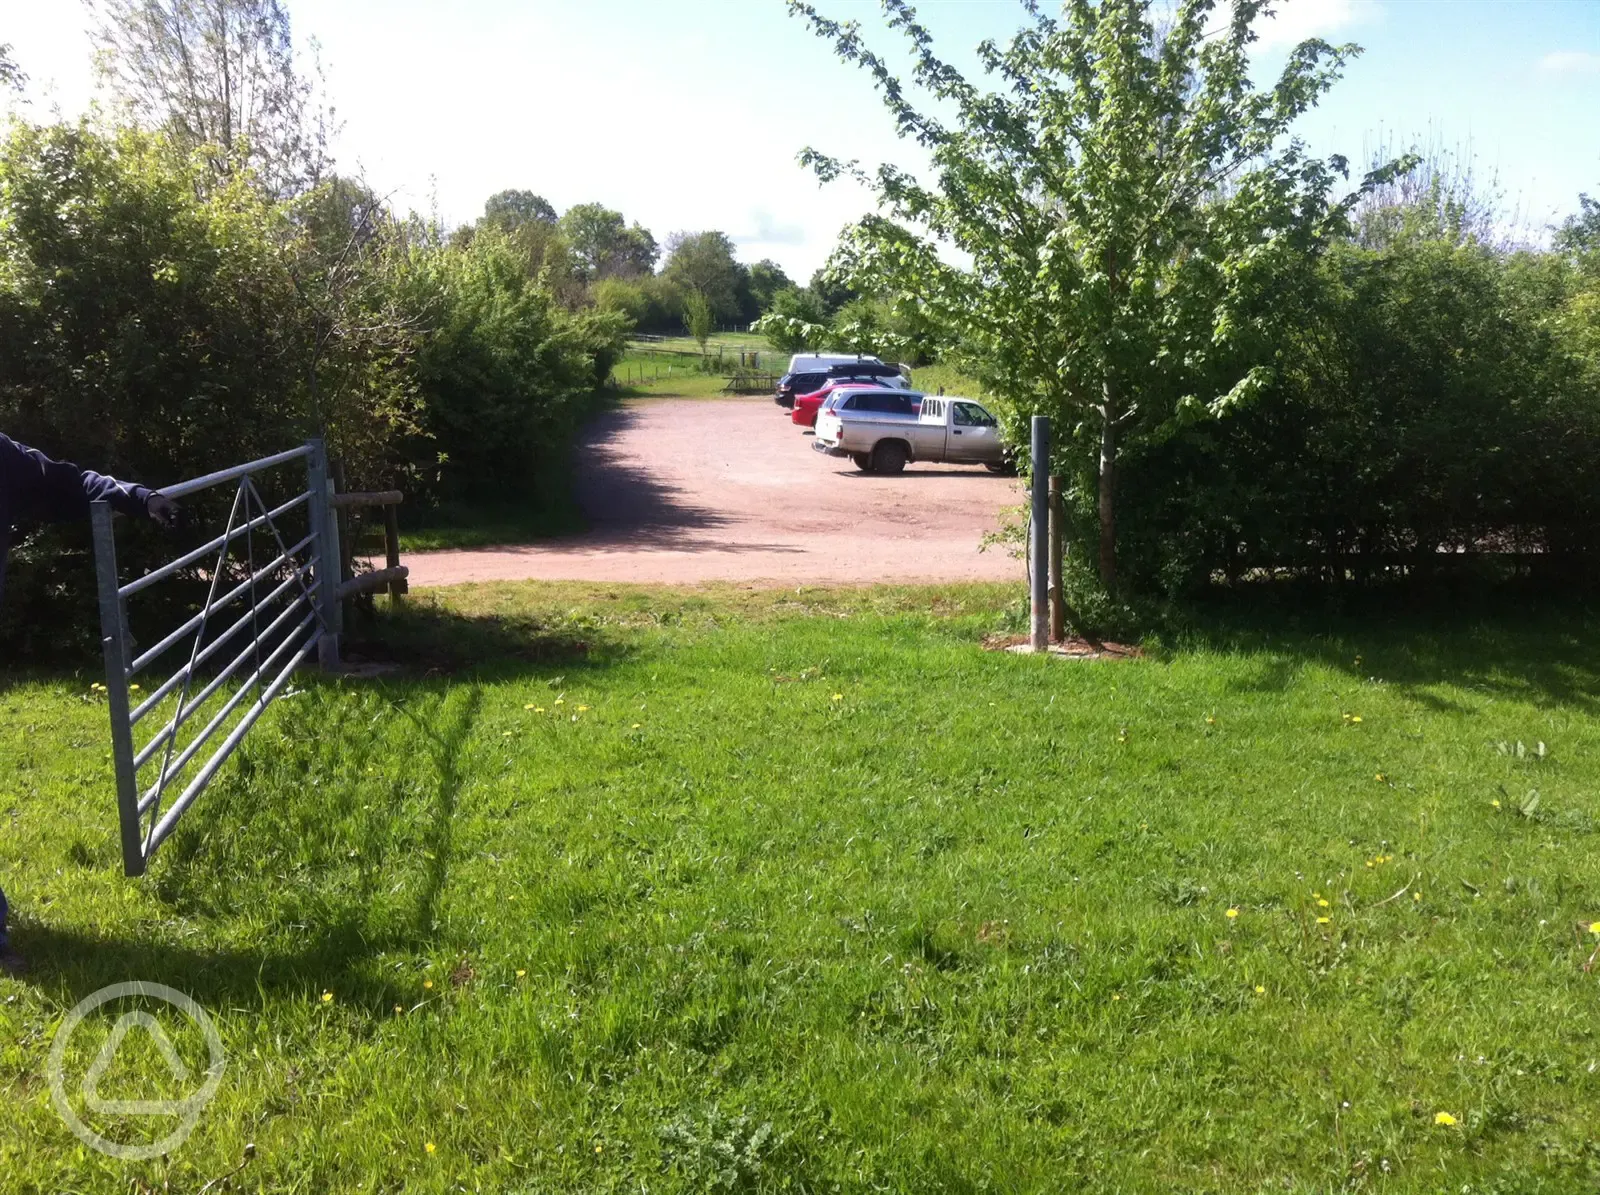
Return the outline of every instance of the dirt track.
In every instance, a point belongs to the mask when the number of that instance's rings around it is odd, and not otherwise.
[[[428,586],[477,581],[523,579],[659,582],[770,581],[785,583],[844,583],[1020,579],[1022,564],[998,548],[979,553],[982,534],[997,528],[1000,508],[1023,501],[1016,479],[992,476],[978,466],[913,465],[896,478],[860,475],[848,462],[825,457],[769,398],[720,401],[662,399],[633,403],[599,420],[589,431],[579,457],[578,496],[592,529],[584,534],[534,545],[408,555],[413,585]]]

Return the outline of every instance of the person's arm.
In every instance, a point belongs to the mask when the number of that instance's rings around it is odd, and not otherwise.
[[[176,507],[170,500],[142,485],[126,482],[58,460],[0,434],[0,489],[10,501],[0,501],[0,506],[11,506],[14,517],[50,522],[66,522],[88,517],[90,502],[104,500],[121,513],[153,519],[168,526],[176,516]]]

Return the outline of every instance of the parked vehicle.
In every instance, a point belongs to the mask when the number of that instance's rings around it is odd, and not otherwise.
[[[910,396],[904,391],[854,391],[836,402],[818,417],[814,449],[832,456],[848,457],[861,471],[896,475],[911,461],[935,461],[982,464],[994,472],[1007,472],[1010,467],[1004,444],[1000,441],[996,418],[978,402],[958,397],[920,396],[919,410],[913,415]]]
[[[867,364],[880,365],[884,364],[877,356],[857,354],[822,353],[794,353],[788,367],[788,373],[811,372],[825,372],[832,366]]]
[[[903,378],[897,375],[893,379],[883,378],[859,378],[855,377],[831,379],[819,389],[809,394],[799,394],[795,396],[791,413],[791,421],[800,427],[814,427],[818,414],[830,396],[842,390],[863,389],[905,389]]]
[[[899,371],[898,367],[873,361],[832,365],[824,369],[804,370],[787,374],[780,378],[773,399],[779,407],[792,408],[798,395],[816,392],[831,381],[847,379],[890,387],[910,387],[910,380]]]

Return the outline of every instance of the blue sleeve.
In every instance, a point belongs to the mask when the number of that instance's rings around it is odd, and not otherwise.
[[[91,501],[104,500],[122,514],[145,516],[152,490],[47,457],[42,453],[0,434],[0,522],[26,521],[67,522],[87,517]]]

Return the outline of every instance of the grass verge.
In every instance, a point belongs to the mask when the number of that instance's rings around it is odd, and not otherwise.
[[[980,637],[1008,621],[1009,588],[677,591],[572,584],[478,586],[422,594],[382,632],[408,670],[380,682],[303,680],[194,809],[143,882],[118,878],[103,708],[85,676],[0,676],[0,774],[9,777],[0,862],[31,971],[0,981],[0,1165],[8,1190],[197,1189],[257,1149],[237,1183],[259,1190],[614,1190],[1579,1191],[1600,1179],[1600,1027],[1589,925],[1600,919],[1600,656],[1593,619],[1576,614],[1453,625],[1340,623],[1188,634],[1138,662],[1066,663],[982,651]],[[80,1147],[53,1110],[42,1072],[64,1011],[104,983],[162,981],[191,993],[218,1023],[229,1061],[224,1083],[189,1142],[165,1160],[118,1164]],[[148,1098],[166,1068],[149,1049],[106,1075],[105,1094]]]

